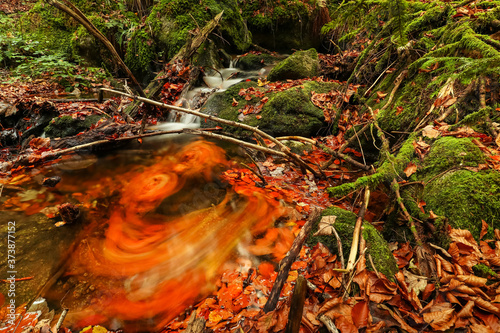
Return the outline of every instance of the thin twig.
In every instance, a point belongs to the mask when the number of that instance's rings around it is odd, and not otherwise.
[[[341,261],[341,268],[343,269],[345,268],[345,264],[343,252],[342,243],[340,238],[334,226],[332,224],[331,228],[334,235],[336,237],[338,250],[340,259]]]

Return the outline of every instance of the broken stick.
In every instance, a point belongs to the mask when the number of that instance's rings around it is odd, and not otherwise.
[[[300,251],[308,235],[312,228],[315,221],[320,216],[320,209],[314,206],[307,221],[300,231],[298,236],[295,239],[290,249],[285,257],[280,262],[278,275],[273,286],[269,297],[263,309],[266,314],[276,308],[281,291],[288,277],[289,272],[292,265]]]

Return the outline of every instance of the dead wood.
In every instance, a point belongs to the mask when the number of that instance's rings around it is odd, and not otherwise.
[[[194,39],[187,41],[185,45],[181,49],[168,63],[172,63],[183,60],[187,60],[192,56],[208,37],[213,30],[217,27],[221,20],[223,13],[223,11],[217,15],[201,29]],[[160,92],[165,82],[166,75],[165,71],[162,70],[148,85],[145,89],[147,93],[147,98],[154,99]],[[126,108],[125,112],[129,114],[133,117],[137,114],[140,103],[140,101],[135,101]]]
[[[298,275],[296,283],[291,300],[289,313],[288,317],[288,321],[285,329],[285,333],[298,333],[302,319],[302,315],[306,297],[307,287],[306,279],[302,275]]]
[[[320,210],[318,207],[314,207],[311,212],[307,221],[300,231],[287,254],[280,262],[278,275],[273,286],[269,297],[263,309],[267,313],[274,310],[276,307],[283,287],[288,277],[289,272],[292,265],[299,253],[306,239],[312,228],[315,221],[320,216]]]
[[[185,333],[201,333],[205,330],[206,320],[202,317],[198,317],[196,311],[192,311],[194,312],[192,313],[186,329]]]

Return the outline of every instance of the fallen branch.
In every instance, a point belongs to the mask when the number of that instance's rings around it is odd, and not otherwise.
[[[298,254],[299,254],[303,244],[312,228],[315,221],[320,216],[320,209],[314,206],[307,221],[300,231],[287,254],[280,262],[278,275],[273,286],[269,297],[263,309],[266,314],[276,308],[281,291],[288,277],[290,269]]]
[[[332,319],[325,314],[319,314],[317,317],[318,320],[322,322],[330,333],[339,333],[339,331],[336,327]]]
[[[230,137],[201,130],[197,129],[183,129],[183,133],[189,134],[200,135],[209,137],[232,143],[259,151],[269,154],[275,155],[286,158],[288,156],[282,152],[258,145],[242,141],[235,138]]]
[[[64,12],[77,21],[87,29],[87,31],[104,44],[104,45],[111,53],[113,57],[119,66],[126,72],[128,77],[132,80],[140,96],[146,97],[146,96],[139,83],[135,77],[130,70],[123,61],[113,46],[105,36],[93,25],[79,9],[70,2],[66,0],[63,0],[65,4],[55,0],[46,0],[47,3]]]
[[[205,41],[213,30],[217,27],[222,18],[223,11],[217,15],[203,27],[193,40],[188,40],[178,53],[168,62],[171,63],[181,60],[189,59]],[[163,87],[166,75],[165,71],[163,69],[148,85],[145,90],[148,92],[147,98],[155,98],[159,93]],[[126,109],[125,112],[133,116],[137,113],[140,103],[136,102],[132,102]]]
[[[148,103],[159,107],[173,110],[193,115],[227,125],[243,128],[259,135],[275,143],[286,156],[297,165],[301,167],[302,172],[310,171],[316,178],[320,178],[320,174],[310,166],[297,155],[291,152],[290,149],[270,135],[256,128],[245,124],[232,121],[205,114],[197,111],[167,104],[155,101],[147,98],[136,96],[123,92],[105,88],[101,88],[101,90],[106,91],[125,96],[130,98]]]

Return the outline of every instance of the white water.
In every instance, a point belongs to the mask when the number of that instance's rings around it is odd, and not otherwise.
[[[186,98],[181,100],[176,103],[176,106],[192,109],[193,100],[204,93],[221,92],[238,83],[251,77],[264,77],[272,66],[268,68],[264,68],[259,71],[246,72],[234,67],[235,60],[231,60],[229,67],[221,69],[211,75],[206,75],[202,78],[206,86],[196,87],[188,91]],[[196,116],[185,114],[179,114],[175,111],[171,111],[167,122],[157,124],[149,128],[152,129],[165,131],[170,130],[178,130],[186,128],[194,129],[200,127],[200,119]],[[236,73],[241,75],[234,74]]]

